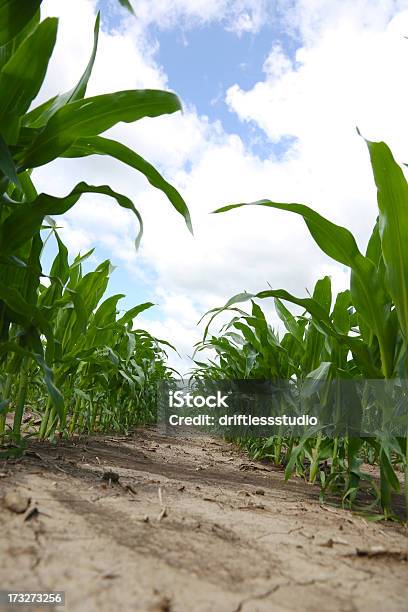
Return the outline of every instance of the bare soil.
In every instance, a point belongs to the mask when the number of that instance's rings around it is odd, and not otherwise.
[[[319,489],[294,478],[285,484],[282,471],[263,463],[253,461],[229,443],[206,436],[167,437],[154,429],[145,429],[128,436],[101,436],[56,444],[33,442],[24,458],[0,464],[0,496],[15,491],[31,500],[27,510],[20,514],[0,505],[0,589],[26,590],[66,590],[66,611],[107,612],[135,610],[154,612],[361,611],[408,610],[408,531],[398,523],[369,522],[341,508],[319,504]]]

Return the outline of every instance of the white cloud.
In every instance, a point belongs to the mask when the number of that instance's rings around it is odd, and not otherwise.
[[[138,255],[131,246],[138,224],[131,214],[97,196],[84,198],[65,218],[64,236],[73,252],[94,245],[111,251],[113,260],[133,278],[152,283],[150,299],[160,305],[161,320],[139,319],[154,333],[175,343],[183,355],[182,368],[201,332],[195,324],[205,310],[225,302],[234,292],[264,290],[268,283],[302,295],[324,274],[332,275],[336,291],[347,284],[347,273],[339,266],[329,261],[312,241],[302,220],[286,213],[264,209],[243,209],[223,215],[207,214],[222,204],[268,197],[282,201],[307,202],[332,219],[351,228],[364,245],[376,216],[375,193],[365,144],[355,131],[356,124],[369,138],[384,139],[391,144],[398,158],[406,159],[407,130],[406,125],[407,92],[404,82],[408,20],[399,3],[328,0],[301,0],[286,14],[288,27],[295,28],[304,41],[293,62],[279,46],[273,45],[264,66],[265,78],[247,92],[234,85],[226,96],[231,109],[244,121],[252,121],[277,143],[285,136],[293,137],[293,144],[282,157],[261,160],[247,151],[240,137],[226,135],[220,124],[198,116],[193,108],[187,108],[185,113],[116,126],[110,133],[156,163],[183,194],[191,209],[196,237],[192,239],[178,214],[169,206],[164,196],[151,188],[138,174],[104,157],[57,161],[35,172],[38,188],[57,194],[66,194],[79,179],[96,184],[106,183],[132,197],[145,219],[145,237]],[[234,2],[227,0],[157,0],[148,4],[140,0],[138,6],[139,21],[128,20],[123,31],[101,33],[99,55],[88,94],[135,87],[166,87],[166,77],[144,35],[142,25],[151,18],[167,28],[183,17],[202,23],[218,18],[228,28],[245,29],[247,13],[258,24],[268,3],[252,1]],[[61,14],[61,35],[47,85],[40,99],[71,87],[81,73],[90,52],[95,6],[86,0],[73,0],[69,3],[45,0],[47,14]],[[263,304],[271,314],[272,304]],[[280,3],[282,9],[293,3]]]
[[[296,0],[292,3],[285,0],[280,0],[281,16],[286,22],[290,30],[295,30],[304,43],[308,45],[317,43],[326,30],[333,28],[342,28],[346,25],[351,26],[357,31],[383,32],[392,17],[407,8],[407,0],[381,0],[377,2],[370,0]]]
[[[383,13],[375,19],[373,15],[369,21],[355,19],[364,3],[357,3],[357,11],[344,9],[348,3],[326,2],[310,3],[310,15],[305,19],[305,4],[301,2],[300,13],[307,25],[307,31],[313,22],[314,8],[328,8],[328,23],[324,28],[320,23],[325,10],[319,11],[319,35],[297,51],[295,62],[291,62],[278,47],[274,47],[264,66],[265,78],[248,91],[244,91],[236,84],[227,93],[227,102],[243,121],[251,121],[263,130],[272,141],[278,142],[285,136],[296,137],[296,143],[289,151],[283,166],[296,180],[297,186],[287,183],[286,200],[299,196],[339,222],[350,225],[364,241],[368,238],[370,223],[375,218],[374,194],[367,153],[363,141],[356,136],[356,125],[366,137],[374,140],[383,139],[391,146],[397,158],[403,161],[407,152],[408,128],[404,117],[408,101],[408,94],[403,77],[407,60],[407,42],[402,35],[403,30],[408,31],[408,11],[397,16],[388,23]],[[340,21],[333,20],[336,14]],[[275,188],[271,196],[276,197]]]
[[[144,25],[154,23],[163,28],[169,28],[177,25],[186,28],[217,22],[223,22],[226,28],[239,34],[246,32],[257,32],[268,18],[270,6],[266,0],[154,0],[138,0],[137,7],[137,19]]]
[[[146,42],[142,26],[136,19],[128,19],[125,30],[110,33],[100,29],[98,51],[87,95],[94,95],[122,89],[141,88],[165,88],[167,78],[154,59],[156,48]],[[56,0],[45,0],[42,5],[42,13],[43,17],[58,16],[59,20],[57,43],[48,69],[46,81],[38,99],[39,102],[51,96],[71,88],[79,79],[88,61],[93,43],[93,29],[96,16],[96,0],[71,0],[67,3]]]

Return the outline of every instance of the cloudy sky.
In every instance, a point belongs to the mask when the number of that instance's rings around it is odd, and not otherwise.
[[[108,257],[117,268],[111,280],[110,293],[127,293],[123,308],[148,300],[157,303],[138,324],[175,343],[183,359],[172,358],[172,364],[187,369],[193,345],[202,335],[196,321],[209,308],[223,304],[234,292],[263,290],[269,285],[304,296],[320,276],[330,274],[336,290],[347,286],[348,271],[327,259],[314,244],[301,220],[281,211],[249,208],[222,215],[208,214],[222,204],[263,198],[309,204],[332,220],[351,229],[364,250],[376,216],[376,198],[365,142],[356,134],[356,125],[367,139],[387,141],[399,162],[408,161],[406,111],[408,104],[406,77],[408,41],[408,0],[134,0],[136,18],[119,8],[116,0],[44,0],[43,15],[61,17],[57,45],[39,101],[72,87],[82,72],[91,51],[93,25],[97,11],[101,10],[102,22],[99,51],[87,95],[134,88],[163,88],[177,91],[183,103],[185,113],[116,126],[108,135],[127,144],[155,164],[180,191],[190,207],[195,234],[192,238],[179,215],[170,206],[164,197],[133,171],[101,156],[79,160],[58,160],[34,172],[38,190],[65,195],[80,179],[95,184],[107,184],[131,197],[143,215],[146,227],[142,247],[136,254],[133,244],[138,225],[130,213],[98,197],[87,197],[59,222],[72,256],[96,246],[92,265]],[[263,304],[272,322],[277,323],[272,304]]]

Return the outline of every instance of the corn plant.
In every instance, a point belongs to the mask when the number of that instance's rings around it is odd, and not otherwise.
[[[125,295],[114,295],[100,301],[108,283],[111,265],[107,260],[86,275],[82,274],[82,258],[77,258],[66,270],[66,282],[55,310],[52,302],[50,316],[58,349],[55,370],[56,380],[66,399],[66,409],[69,415],[64,415],[63,424],[69,419],[69,433],[112,429],[128,429],[140,422],[148,422],[154,417],[156,381],[169,377],[169,372],[164,361],[165,353],[162,347],[166,343],[157,340],[142,330],[133,328],[133,323],[138,314],[154,305],[150,302],[138,305],[118,316],[118,303]],[[49,399],[41,421],[40,437],[48,437],[55,429],[57,422],[61,422]],[[51,285],[42,291],[41,298],[46,303],[55,286]],[[57,260],[65,253],[60,249]],[[76,297],[72,303],[72,294]]]
[[[87,433],[110,430],[126,431],[138,424],[152,421],[155,417],[157,383],[170,377],[171,373],[165,362],[167,342],[156,339],[142,329],[134,329],[134,321],[138,314],[153,306],[151,302],[138,305],[120,314],[117,303],[125,296],[120,294],[103,299],[108,284],[112,266],[108,260],[101,263],[93,271],[83,274],[83,265],[92,252],[78,256],[69,264],[67,250],[56,231],[52,229],[58,244],[58,252],[52,265],[47,286],[39,284],[37,302],[44,312],[51,329],[54,345],[53,360],[54,384],[65,400],[59,407],[44,387],[39,361],[27,358],[23,377],[21,371],[21,362],[16,372],[15,356],[5,362],[3,385],[15,406],[12,436],[17,439],[24,430],[29,434],[38,431],[39,439],[53,439],[57,433]],[[3,435],[6,430],[6,415],[2,414],[0,425]],[[16,326],[13,330],[17,337],[20,329]]]
[[[329,221],[309,207],[302,204],[288,204],[265,200],[224,206],[214,212],[221,213],[247,205],[262,206],[288,211],[302,216],[314,240],[326,255],[350,269],[350,289],[338,295],[332,310],[332,299],[327,280],[322,282],[311,297],[299,298],[281,289],[272,289],[253,295],[245,293],[233,296],[224,307],[211,310],[212,319],[226,309],[237,309],[238,305],[250,299],[274,298],[277,312],[290,335],[279,343],[292,348],[296,345],[295,359],[297,380],[309,377],[378,379],[388,380],[407,379],[408,304],[408,244],[406,239],[408,228],[408,187],[403,173],[386,144],[367,141],[378,197],[378,217],[365,254],[361,253],[354,237],[350,231]],[[394,437],[387,434],[365,440],[357,438],[334,439],[330,450],[324,442],[324,453],[320,452],[323,439],[320,435],[314,441],[307,435],[292,448],[286,469],[287,477],[307,452],[311,463],[311,480],[315,479],[322,458],[331,453],[332,464],[347,472],[345,499],[354,498],[362,479],[367,477],[360,471],[362,448],[372,447],[372,454],[378,458],[380,473],[380,488],[379,495],[385,516],[391,516],[391,492],[401,489],[395,469],[396,463],[405,467],[405,493],[408,510],[408,452],[407,437]],[[304,315],[295,318],[284,305],[285,301],[304,308]],[[382,405],[384,424],[387,419],[387,407],[385,399]],[[332,468],[331,483],[337,479],[336,470]],[[262,344],[265,351],[266,342],[264,338]],[[323,486],[327,484],[323,473]],[[217,348],[217,342],[210,342]]]
[[[64,198],[37,192],[32,179],[32,170],[61,157],[68,158],[95,155],[106,155],[123,163],[144,175],[151,185],[163,192],[176,211],[181,214],[191,231],[189,211],[182,197],[147,160],[126,146],[101,134],[119,122],[131,123],[141,119],[176,112],[181,109],[180,101],[174,93],[152,90],[129,90],[88,97],[86,93],[97,51],[99,27],[99,14],[95,22],[93,50],[81,77],[71,90],[55,96],[36,107],[31,106],[43,83],[56,40],[59,21],[54,18],[40,19],[41,0],[6,0],[0,3],[0,357],[3,382],[0,399],[0,432],[5,431],[6,415],[10,407],[14,412],[14,437],[19,437],[33,369],[41,369],[48,396],[48,403],[41,430],[42,437],[55,427],[56,417],[65,427],[67,410],[61,390],[66,376],[61,355],[77,350],[76,344],[103,293],[107,280],[108,263],[103,264],[93,276],[80,278],[79,261],[67,269],[65,248],[59,240],[59,254],[50,273],[51,285],[47,289],[40,283],[44,275],[41,262],[43,239],[41,230],[49,224],[52,216],[63,214],[75,205],[85,192],[108,197],[137,217],[140,227],[135,243],[137,248],[142,236],[143,226],[140,213],[129,198],[105,185],[91,185],[79,181]]]

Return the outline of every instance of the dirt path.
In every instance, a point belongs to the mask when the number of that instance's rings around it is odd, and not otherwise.
[[[206,437],[168,438],[152,430],[145,430],[128,437],[103,437],[55,445],[32,443],[29,454],[20,461],[0,465],[0,495],[16,490],[32,499],[26,514],[16,514],[0,506],[0,588],[28,590],[66,590],[66,611],[224,612],[293,611],[408,610],[407,531],[399,525],[366,522],[346,511],[319,504],[317,488],[308,486],[298,479],[284,484],[282,473],[264,464],[253,462],[226,442]],[[356,555],[356,549],[369,549],[374,545],[396,553],[362,558]],[[29,520],[23,520],[35,506],[40,513]],[[121,477],[115,484],[115,474],[102,476],[110,470]]]

